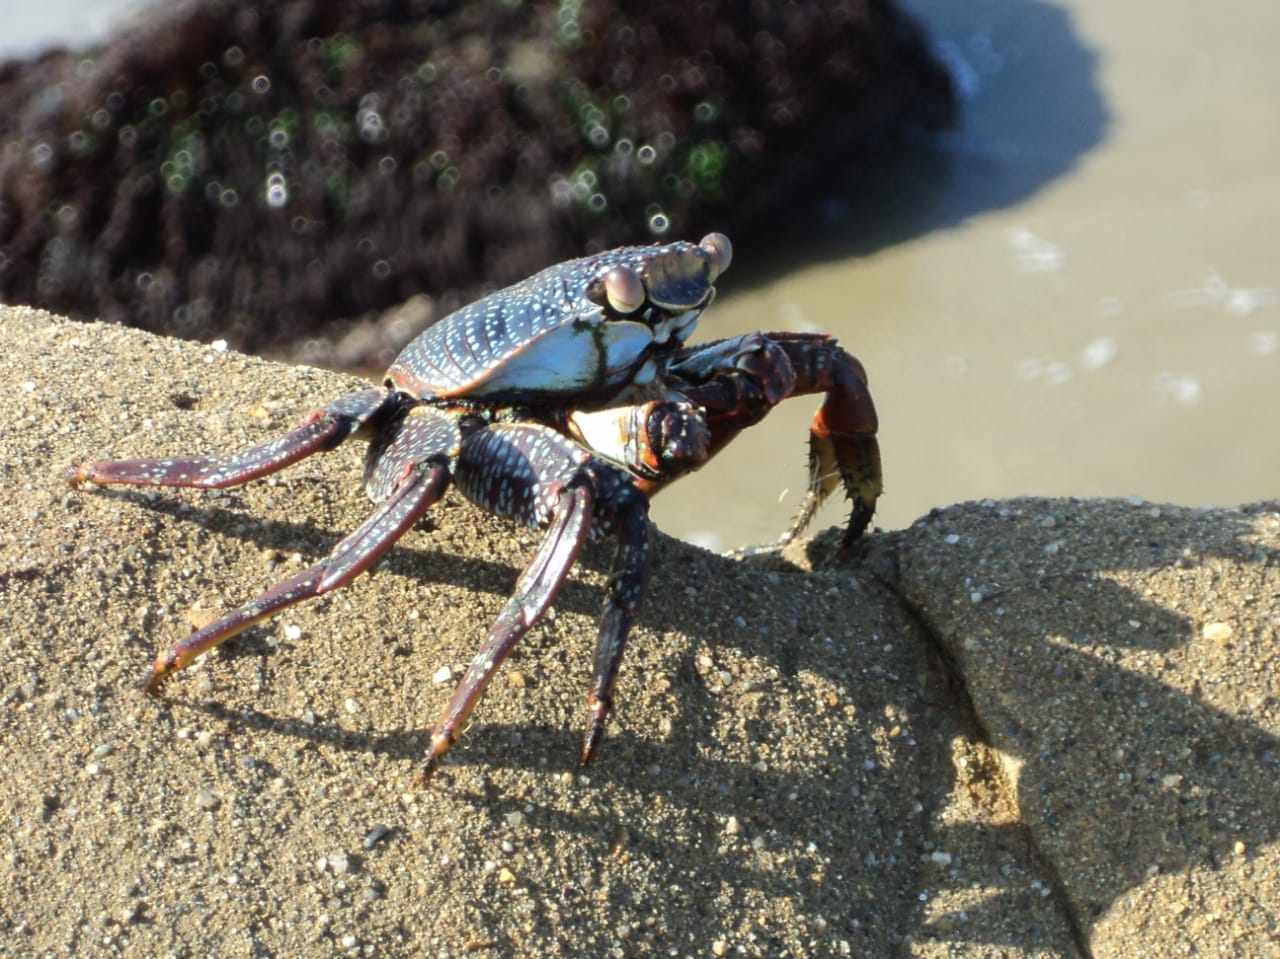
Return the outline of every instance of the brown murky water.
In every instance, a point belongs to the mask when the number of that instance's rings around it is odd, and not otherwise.
[[[907,151],[851,182],[836,183],[764,249],[737,244],[735,262],[698,334],[709,338],[750,329],[817,328],[833,331],[865,363],[879,407],[887,489],[877,519],[886,529],[907,525],[931,508],[960,500],[1022,494],[1115,495],[1223,506],[1280,494],[1280,91],[1280,4],[1237,1],[1213,5],[1144,3],[915,0],[912,5],[944,48],[966,93],[963,127],[942,144]],[[795,399],[655,503],[655,518],[665,530],[722,549],[766,540],[783,530],[805,484],[803,434],[815,402]],[[820,521],[839,523],[843,514],[831,505]]]
[[[960,500],[1020,494],[1122,495],[1218,506],[1280,495],[1280,215],[1280,4],[1245,0],[1208,4],[1070,0],[910,0],[953,66],[967,102],[962,127],[943,142],[923,145],[832,183],[767,240],[737,238],[736,260],[699,332],[705,339],[753,329],[810,328],[833,331],[866,363],[879,406],[887,488],[877,520],[887,529],[906,525],[931,508]],[[698,475],[683,481],[655,502],[655,518],[669,532],[723,549],[772,539],[785,527],[805,482],[803,433],[816,403],[796,399],[749,432]],[[69,22],[100,33],[136,0],[57,0],[53,7],[24,7],[30,38],[51,22],[65,40]],[[819,520],[840,523],[841,511],[831,505]],[[78,10],[78,19],[51,15],[60,5]]]

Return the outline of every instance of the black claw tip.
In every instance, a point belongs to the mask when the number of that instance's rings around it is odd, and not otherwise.
[[[875,511],[861,502],[856,502],[842,542],[842,549],[846,550],[852,547],[856,540],[861,537],[869,525]]]

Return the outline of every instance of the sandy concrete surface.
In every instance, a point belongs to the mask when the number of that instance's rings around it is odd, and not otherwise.
[[[1280,515],[1275,504],[1212,512],[1116,501],[1023,500],[968,504],[935,512],[905,531],[873,534],[851,560],[829,560],[829,535],[784,556],[722,558],[659,535],[649,600],[629,647],[607,740],[589,770],[575,764],[608,551],[591,549],[554,607],[508,662],[430,789],[410,782],[433,722],[532,549],[535,535],[478,512],[452,495],[368,577],[255,628],[170,681],[161,704],[140,696],[136,683],[159,649],[326,552],[370,511],[359,485],[360,443],[308,460],[273,478],[221,493],[66,489],[58,471],[84,459],[230,450],[274,435],[358,381],[114,327],[78,325],[31,310],[0,308],[0,391],[9,414],[0,445],[0,770],[0,953],[37,956],[982,956],[1275,955],[1280,928],[1280,661]]]

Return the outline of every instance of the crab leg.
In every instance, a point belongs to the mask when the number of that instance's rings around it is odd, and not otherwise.
[[[517,582],[514,592],[504,607],[443,712],[431,737],[430,744],[415,781],[421,785],[426,783],[438,768],[441,758],[456,742],[489,682],[518,642],[545,612],[562,585],[590,529],[592,493],[588,486],[567,487],[561,495],[551,524],[532,560]]]
[[[286,435],[223,457],[157,458],[93,462],[66,470],[62,477],[74,489],[86,484],[210,488],[234,486],[277,471],[315,453],[331,450],[367,424],[393,408],[395,395],[385,389],[368,389],[347,396],[313,413]]]
[[[602,740],[605,722],[613,700],[613,691],[629,633],[645,593],[649,576],[651,547],[648,524],[648,502],[624,474],[611,474],[610,478],[616,483],[605,503],[609,512],[603,515],[603,523],[617,538],[618,543],[598,635],[593,681],[588,697],[588,716],[585,728],[581,760],[584,765],[592,760]]]
[[[533,526],[548,528],[535,554],[438,722],[416,781],[424,784],[436,771],[444,754],[454,745],[489,681],[520,639],[542,617],[560,589],[588,535],[614,534],[620,541],[600,626],[593,681],[589,695],[582,761],[589,763],[600,743],[625,642],[644,592],[650,564],[646,498],[633,487],[628,473],[600,459],[543,425],[525,423],[492,425],[463,439],[455,482],[464,495],[482,508]]]
[[[446,492],[450,479],[448,460],[450,448],[456,448],[457,428],[451,420],[443,417],[431,419],[410,418],[394,427],[397,436],[380,462],[380,469],[397,474],[400,479],[372,515],[361,526],[337,544],[327,557],[203,628],[158,656],[145,682],[144,690],[154,696],[168,675],[187,666],[196,657],[282,609],[345,585],[374,564]]]
[[[593,452],[623,466],[637,476],[650,480],[666,482],[702,465],[707,459],[710,439],[703,410],[688,401],[649,401],[634,405],[613,407],[593,411],[567,410],[556,424],[562,431],[576,439]]]

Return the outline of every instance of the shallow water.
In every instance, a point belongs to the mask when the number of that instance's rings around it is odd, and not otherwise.
[[[966,102],[958,131],[832,180],[768,238],[737,239],[736,260],[698,334],[706,339],[752,329],[805,328],[833,331],[866,364],[879,409],[887,488],[877,519],[887,529],[906,525],[933,507],[965,499],[1027,494],[1122,495],[1218,506],[1280,495],[1280,451],[1274,420],[1280,410],[1280,112],[1280,5],[1234,0],[1214,5],[1021,0],[912,0],[955,72]],[[722,549],[766,540],[785,528],[805,483],[803,433],[816,402],[800,398],[784,405],[707,467],[655,501],[655,517],[665,530]],[[7,49],[30,49],[36,36],[85,41],[136,0],[56,0],[18,9],[6,30]],[[832,505],[819,521],[840,522],[840,510]]]
[[[1026,494],[1117,495],[1218,506],[1280,496],[1280,450],[1274,421],[1280,412],[1280,199],[1280,5],[1237,1],[1211,6],[1079,0],[1071,3],[918,0],[913,4],[952,64],[966,97],[962,126],[940,144],[909,149],[821,195],[763,249],[737,244],[735,261],[697,335],[709,338],[749,329],[814,328],[832,331],[866,364],[880,414],[886,488],[877,519],[886,528],[904,527],[933,507],[968,499]],[[704,469],[655,501],[654,514],[664,530],[720,548],[766,541],[784,529],[805,484],[803,435],[815,402],[799,398],[781,407]],[[819,522],[840,523],[843,514],[832,505]]]

